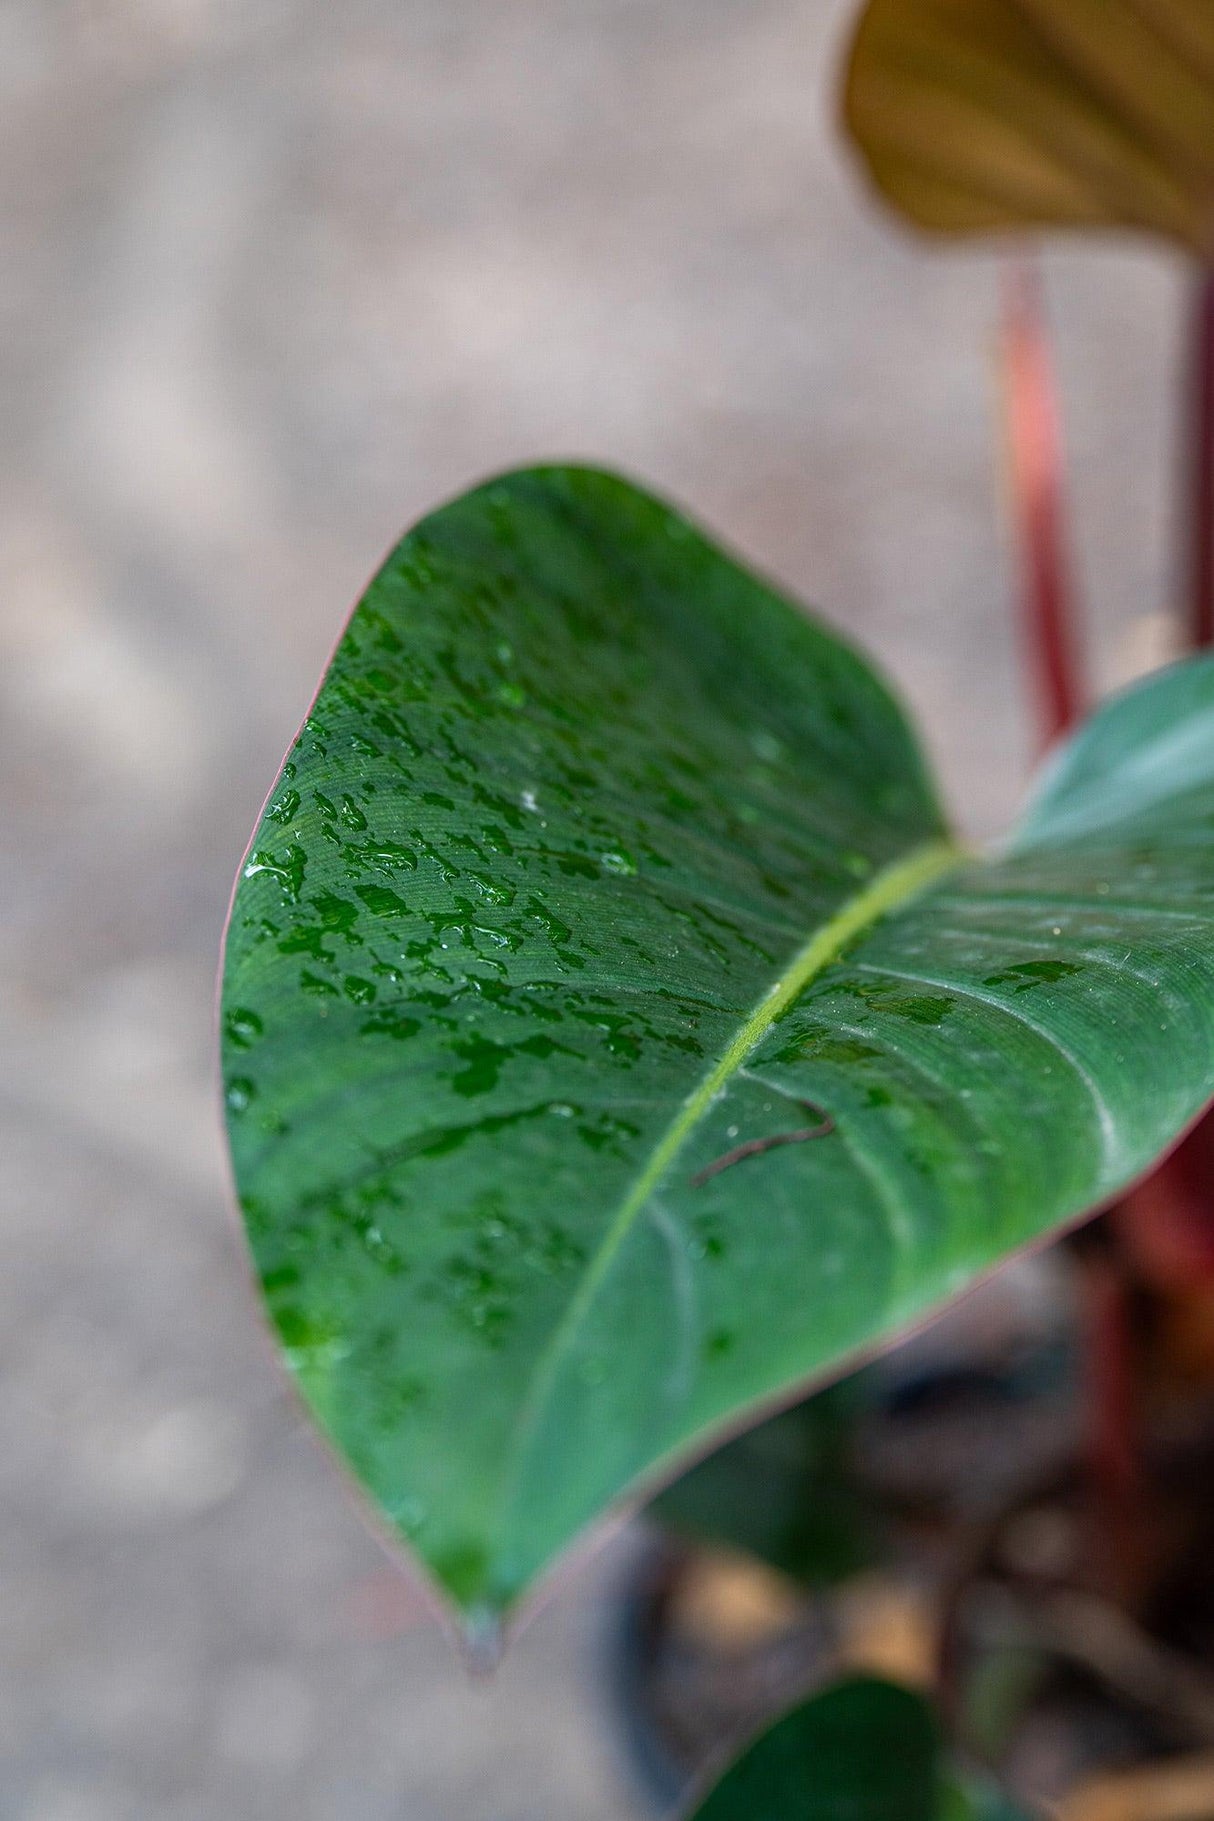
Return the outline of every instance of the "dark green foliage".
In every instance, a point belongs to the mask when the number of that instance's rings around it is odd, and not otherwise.
[[[226,955],[224,1057],[234,1169],[270,1311],[307,1401],[362,1483],[458,1603],[475,1612],[507,1607],[610,1503],[655,1482],[757,1406],[884,1340],[1023,1243],[1058,1229],[1143,1171],[1214,1088],[1214,675],[1206,660],[1168,673],[1104,710],[1047,781],[1007,856],[976,860],[951,844],[913,736],[887,690],[851,649],[739,567],[666,507],[612,476],[557,468],[507,476],[446,507],[405,538],[356,610],[255,837],[235,903]],[[813,1127],[828,1133],[719,1164],[741,1145]]]

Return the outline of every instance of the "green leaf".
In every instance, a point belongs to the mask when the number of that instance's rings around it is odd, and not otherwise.
[[[616,478],[552,468],[505,477],[440,510],[402,542],[353,616],[252,843],[236,895],[225,954],[224,1058],[234,1170],[269,1308],[308,1404],[365,1487],[458,1603],[477,1616],[508,1607],[605,1508],[669,1478],[690,1456],[913,1321],[1015,1249],[1096,1205],[1150,1165],[1214,1089],[1214,661],[1173,670],[1105,709],[1053,771],[1006,857],[981,862],[950,844],[913,738],[887,691],[852,650],[748,574],[667,508]],[[739,1145],[816,1129],[825,1114],[830,1131],[721,1165]]]
[[[863,1401],[858,1377],[852,1377],[768,1419],[714,1452],[676,1480],[650,1507],[650,1515],[665,1527],[700,1541],[745,1551],[793,1579],[810,1586],[829,1585],[871,1565],[877,1556],[870,1504],[851,1467],[852,1432]]]
[[[705,1800],[695,1804],[689,1821],[978,1821],[1018,1821],[1014,1809],[986,1783],[959,1777],[945,1764],[934,1714],[924,1697],[885,1681],[863,1678],[838,1683],[787,1714],[752,1743],[722,1777]]]
[[[905,215],[921,226],[947,235],[1042,226],[1133,227],[1164,235],[1207,261],[1214,253],[1214,15],[1210,0],[870,0],[861,17],[847,69],[844,106],[847,126],[879,190]]]

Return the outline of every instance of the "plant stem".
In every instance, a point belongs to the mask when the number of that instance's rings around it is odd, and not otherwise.
[[[1031,258],[1022,257],[1005,268],[1003,360],[1011,488],[1021,580],[1022,633],[1035,697],[1042,744],[1047,746],[1075,725],[1087,706],[1077,651],[1077,603],[1069,572],[1060,423],[1039,268]]]
[[[1188,591],[1190,644],[1199,649],[1214,644],[1214,266],[1202,272],[1195,300],[1192,325],[1190,392],[1192,413],[1187,468],[1189,558]]]

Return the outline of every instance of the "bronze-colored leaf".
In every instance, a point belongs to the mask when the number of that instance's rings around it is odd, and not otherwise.
[[[1214,256],[1214,0],[869,0],[855,35],[845,80],[845,122],[878,188],[895,207],[922,228],[953,235],[1048,226],[1129,227],[1160,234],[1207,260]]]

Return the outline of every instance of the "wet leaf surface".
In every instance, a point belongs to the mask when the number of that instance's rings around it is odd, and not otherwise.
[[[254,838],[235,899],[224,976],[224,1066],[234,1170],[271,1316],[309,1406],[372,1497],[474,1622],[509,1606],[607,1506],[800,1386],[890,1336],[1015,1248],[1091,1207],[1146,1168],[1214,1088],[1214,664],[1203,659],[1165,674],[1104,710],[1055,767],[1004,857],[978,861],[951,844],[912,734],[887,690],[852,650],[744,571],[669,509],[618,479],[581,469],[509,475],[445,507],[403,540],[357,608]],[[811,1127],[828,1130],[709,1169],[743,1144]]]

